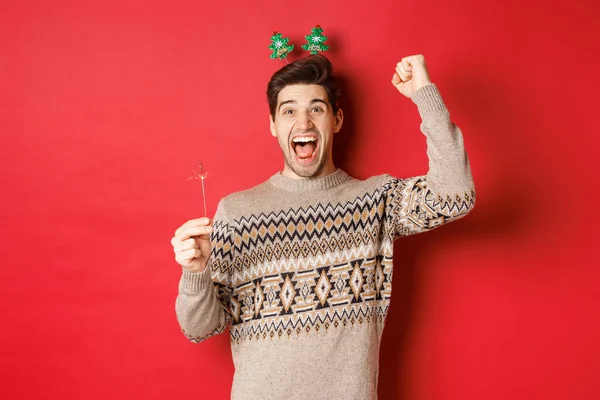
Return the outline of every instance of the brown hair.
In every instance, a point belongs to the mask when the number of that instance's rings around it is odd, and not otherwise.
[[[324,55],[316,54],[293,62],[283,67],[273,74],[268,84],[267,91],[267,97],[271,116],[275,116],[278,96],[279,92],[287,86],[295,84],[316,84],[322,86],[325,90],[334,115],[336,115],[338,110],[338,98],[340,94],[335,82],[333,75],[333,67],[330,61]]]

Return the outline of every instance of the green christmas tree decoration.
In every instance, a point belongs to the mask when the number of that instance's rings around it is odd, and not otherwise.
[[[302,46],[303,49],[310,51],[310,54],[318,54],[318,52],[329,50],[329,46],[325,45],[324,43],[328,38],[322,34],[323,30],[318,24],[317,26],[313,28],[311,34],[305,36],[308,43]]]
[[[286,58],[288,54],[294,49],[294,45],[288,45],[289,38],[284,38],[281,33],[274,32],[271,38],[271,43],[268,49],[272,50],[272,54],[269,57],[273,59],[278,58],[282,59]]]

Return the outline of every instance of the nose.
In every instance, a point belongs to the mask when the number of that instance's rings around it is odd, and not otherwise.
[[[313,128],[313,123],[308,112],[301,112],[297,114],[296,127],[298,129],[303,131],[307,131]]]

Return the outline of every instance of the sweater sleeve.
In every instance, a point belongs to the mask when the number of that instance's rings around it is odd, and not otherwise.
[[[384,190],[386,194],[386,213],[394,237],[409,235],[427,231],[463,217],[471,211],[475,202],[475,191],[468,158],[464,146],[461,130],[454,124],[436,86],[432,84],[419,89],[412,98],[417,107],[422,120],[421,130],[426,137],[429,162],[429,170],[426,176],[420,176],[402,180],[387,176],[384,180]]]
[[[230,321],[229,303],[231,296],[231,272],[234,259],[234,240],[231,226],[227,219],[224,205],[220,202],[214,218],[213,231],[211,235],[211,252],[207,267],[203,272],[191,272],[183,271],[179,285],[179,292],[175,304],[177,319],[184,335],[192,342],[198,343],[224,331]]]

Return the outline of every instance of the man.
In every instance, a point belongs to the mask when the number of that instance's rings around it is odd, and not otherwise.
[[[402,58],[391,81],[397,89],[416,104],[422,119],[421,129],[427,138],[430,171],[427,175],[403,180],[386,175],[358,181],[334,166],[332,156],[333,136],[342,128],[343,112],[337,105],[338,94],[329,61],[319,54],[291,63],[275,73],[268,85],[271,133],[277,138],[284,157],[284,170],[254,188],[227,196],[220,201],[213,223],[206,218],[190,220],[177,229],[172,241],[176,260],[183,268],[176,305],[177,317],[184,334],[193,342],[199,342],[221,332],[229,325],[235,373],[231,395],[233,399],[377,399],[379,346],[391,296],[393,241],[398,237],[427,231],[466,215],[474,206],[475,192],[460,129],[454,125],[435,85],[431,83],[423,55]]]

